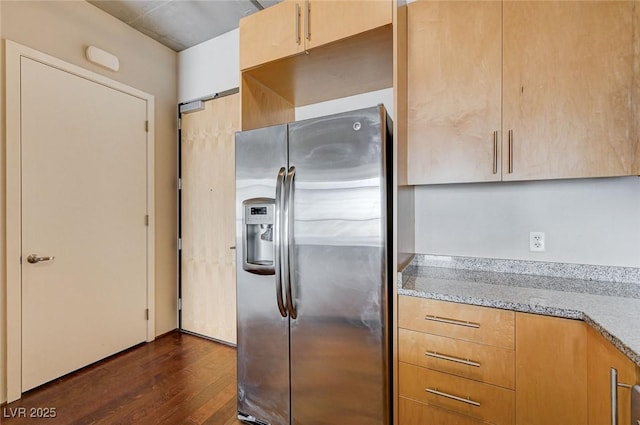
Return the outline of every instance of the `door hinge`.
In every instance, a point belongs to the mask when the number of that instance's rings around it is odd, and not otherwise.
[[[148,322],[149,318],[149,309],[147,309],[149,308],[145,309],[145,318]]]
[[[178,190],[182,190],[182,183],[181,178],[178,178]]]
[[[148,134],[149,130],[149,122],[147,119],[145,122],[145,132],[147,132]]]
[[[178,310],[181,310],[182,308],[182,301],[180,297],[178,300]]]
[[[182,241],[180,237],[178,240],[178,250],[182,250]]]
[[[177,126],[178,130],[181,130],[181,118],[178,118],[178,121]]]
[[[149,215],[147,215],[149,214],[145,215],[145,226],[149,226]]]

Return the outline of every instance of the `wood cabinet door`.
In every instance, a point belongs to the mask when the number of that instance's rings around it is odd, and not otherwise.
[[[523,313],[516,313],[516,424],[521,425],[547,425],[551,424],[574,425],[583,425],[587,423],[587,345],[586,324],[580,321]]]
[[[240,20],[239,30],[240,38],[240,69],[245,70],[275,60],[300,53],[304,51],[304,43],[302,31],[302,2],[295,0],[286,0],[281,3],[267,8],[259,12],[248,16]]]
[[[305,41],[306,49],[310,49],[374,29],[392,23],[392,1],[388,0],[304,0],[301,19],[304,24],[303,37]]]
[[[498,181],[501,177],[500,151],[502,54],[501,49],[502,1],[425,1],[411,3],[408,8],[408,184],[448,183]]]
[[[588,358],[588,408],[589,424],[593,425],[610,423],[611,413],[611,386],[610,374],[611,368],[617,369],[619,384],[625,384],[633,386],[636,382],[636,367],[634,363],[590,326],[587,333]],[[631,424],[630,414],[631,408],[631,389],[624,386],[617,388],[618,414],[618,424]]]
[[[637,136],[634,131],[633,102],[631,98],[633,79],[633,23],[634,1],[509,1],[504,3],[503,99],[503,180],[521,180],[613,176],[635,174],[636,168]]]

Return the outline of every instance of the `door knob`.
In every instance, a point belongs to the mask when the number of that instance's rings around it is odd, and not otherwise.
[[[39,256],[35,254],[30,254],[27,258],[28,263],[34,264],[43,261],[49,261],[54,260],[55,257],[51,256]]]

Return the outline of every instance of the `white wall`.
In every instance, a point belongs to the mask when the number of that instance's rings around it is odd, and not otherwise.
[[[390,88],[381,90],[315,104],[295,108],[295,120],[301,120],[318,117],[331,114],[344,112],[356,109],[374,106],[381,103],[384,104],[390,117],[394,119],[393,89]]]
[[[566,180],[550,181],[418,186],[415,193],[416,215],[416,253],[592,264],[640,267],[640,178],[636,177]],[[529,231],[542,231],[546,233],[546,252],[529,252]]]
[[[178,72],[179,76],[178,89],[178,97],[180,103],[212,95],[219,92],[239,87],[239,31],[236,29],[178,53]]]

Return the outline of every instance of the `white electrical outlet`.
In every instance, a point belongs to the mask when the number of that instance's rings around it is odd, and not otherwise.
[[[545,232],[530,232],[530,240],[529,238],[530,250],[532,252],[545,252]]]

